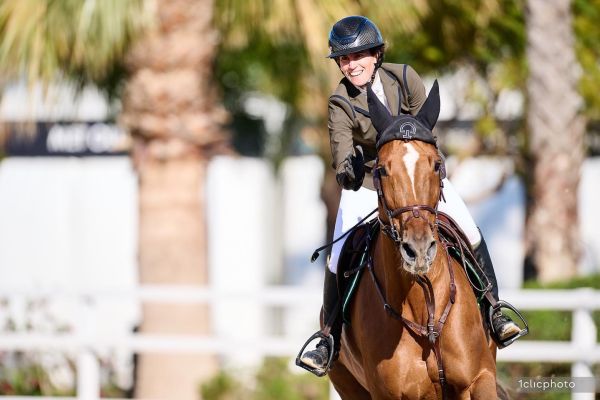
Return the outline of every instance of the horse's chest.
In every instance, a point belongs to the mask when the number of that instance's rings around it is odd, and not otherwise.
[[[437,394],[435,386],[432,382],[430,367],[427,361],[417,358],[413,358],[404,354],[404,356],[396,356],[389,360],[383,360],[377,367],[371,387],[380,394],[381,399],[437,399]]]

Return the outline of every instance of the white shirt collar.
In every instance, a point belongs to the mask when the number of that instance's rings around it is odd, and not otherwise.
[[[376,95],[381,103],[385,105],[385,106],[390,112],[390,108],[384,91],[382,81],[381,82],[379,71],[377,71],[372,85],[372,89],[373,91]]]

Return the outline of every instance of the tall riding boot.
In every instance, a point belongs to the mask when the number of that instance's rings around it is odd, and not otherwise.
[[[499,301],[497,280],[495,274],[492,262],[485,240],[482,235],[481,241],[477,248],[474,248],[477,261],[482,268],[484,273],[491,285],[491,293],[495,301]],[[502,342],[520,333],[522,331],[517,324],[509,317],[502,314],[502,310],[498,309],[492,316],[492,329],[497,333],[498,337]]]
[[[481,240],[478,246],[474,250],[474,254],[478,263],[481,267],[485,276],[491,285],[491,292],[495,300],[498,301],[499,300],[497,280],[496,278],[494,269],[490,254],[486,244],[485,240],[481,234]]]
[[[323,311],[323,318],[324,324],[332,323],[330,333],[333,337],[334,341],[334,349],[331,349],[328,342],[323,339],[318,343],[315,350],[308,351],[301,356],[301,361],[309,366],[323,372],[327,365],[329,358],[330,352],[338,353],[340,348],[340,342],[342,326],[342,322],[339,297],[337,284],[336,275],[327,268],[325,273],[324,288]]]

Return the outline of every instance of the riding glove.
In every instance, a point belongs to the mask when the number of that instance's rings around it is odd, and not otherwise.
[[[364,159],[362,148],[358,145],[356,148],[356,155],[350,154],[339,164],[336,170],[336,179],[339,185],[345,189],[357,191],[362,185],[365,176]]]

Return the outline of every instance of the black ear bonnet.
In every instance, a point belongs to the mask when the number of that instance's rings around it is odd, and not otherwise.
[[[439,87],[436,79],[428,96],[419,113],[415,116],[404,114],[396,116],[392,116],[387,109],[379,100],[369,85],[367,88],[367,97],[370,115],[372,123],[377,132],[376,147],[377,151],[385,144],[393,140],[417,140],[432,144],[437,147],[436,137],[431,133],[439,116],[440,108]]]

